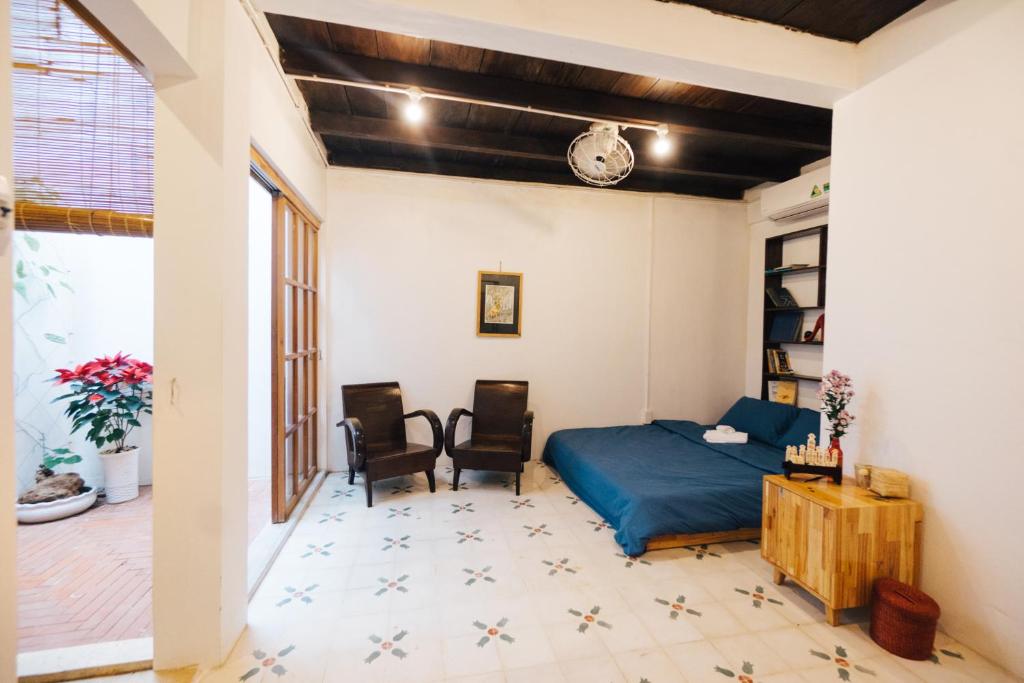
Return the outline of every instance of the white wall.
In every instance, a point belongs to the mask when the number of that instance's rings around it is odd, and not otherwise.
[[[246,623],[246,496],[248,392],[248,189],[249,145],[256,144],[318,213],[323,211],[324,166],[286,89],[239,0],[191,0],[188,16],[188,60],[196,78],[184,81],[156,76],[156,219],[154,245],[155,330],[154,439],[154,659],[156,668],[219,664],[228,653]]]
[[[745,288],[746,230],[741,203],[367,171],[333,170],[328,173],[328,228],[324,248],[329,266],[330,305],[323,316],[331,339],[327,368],[331,425],[342,417],[338,388],[342,383],[400,380],[407,409],[431,408],[443,419],[454,406],[470,406],[476,378],[523,379],[531,381],[530,404],[536,413],[534,450],[538,455],[550,431],[570,427],[638,423],[645,407],[649,347],[656,349],[650,360],[654,417],[716,417],[742,388],[742,299]],[[497,268],[523,273],[523,337],[516,339],[484,338],[475,336],[476,271]],[[655,271],[655,310],[676,309],[649,327],[652,233],[657,265],[671,263],[671,270]],[[329,442],[330,468],[347,470],[342,434],[332,427]],[[681,369],[702,363],[723,369],[714,382],[698,371],[693,381]],[[731,334],[738,342],[714,347],[714,333]],[[409,423],[415,437],[427,440],[429,433],[418,421]],[[724,282],[722,288],[708,287],[710,277]]]
[[[11,681],[16,679],[16,588],[15,557],[16,524],[13,506],[7,503],[15,498],[14,473],[14,437],[13,368],[12,307],[14,293],[12,287],[12,230],[0,230],[0,387],[6,387],[0,390],[0,500],[5,502],[0,508],[0,680]],[[12,122],[10,38],[10,2],[0,2],[0,59],[0,176],[6,177],[13,189]]]
[[[326,212],[325,189],[325,160],[304,121],[304,102],[300,95],[296,101],[284,82],[261,39],[261,34],[248,20],[244,28],[249,70],[249,125],[252,142],[305,201],[312,212],[322,218]],[[264,18],[258,17],[259,24],[266,27],[268,44],[273,54],[277,54],[277,45]]]
[[[1024,40],[1024,0],[985,3],[988,12],[837,104],[835,109],[828,287],[829,319],[825,364],[851,374],[859,394],[852,407],[859,419],[845,443],[850,462],[865,460],[909,472],[914,496],[925,504],[922,585],[943,606],[942,627],[963,642],[1024,676],[1024,583],[1020,581],[1024,552],[1020,529],[1024,506],[1020,491],[1024,462],[1017,449],[1024,399],[1020,386],[1024,371],[1024,326],[1020,173],[1024,163]],[[971,0],[954,4],[981,5]]]
[[[688,199],[656,198],[653,207],[653,275],[651,301],[651,342],[650,407],[655,417],[690,419],[707,423],[716,422],[744,391],[744,364],[747,290],[746,257],[748,238],[744,205],[739,202],[703,201]]]

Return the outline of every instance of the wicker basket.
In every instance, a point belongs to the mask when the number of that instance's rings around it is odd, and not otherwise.
[[[880,578],[874,583],[870,635],[875,642],[888,651],[900,657],[915,660],[926,660],[932,655],[938,619],[940,615],[939,605],[929,596],[916,588],[889,578]]]

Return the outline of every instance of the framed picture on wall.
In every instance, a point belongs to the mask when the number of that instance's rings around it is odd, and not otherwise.
[[[477,310],[477,336],[488,336],[519,337],[521,333],[522,284],[523,275],[519,273],[480,271],[478,275]]]

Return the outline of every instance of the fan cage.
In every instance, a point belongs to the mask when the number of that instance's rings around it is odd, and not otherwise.
[[[567,161],[575,176],[584,182],[593,186],[604,187],[615,185],[630,174],[634,165],[634,154],[628,141],[618,134],[617,129],[596,128],[596,124],[591,129],[579,135],[571,142],[567,151]],[[606,158],[615,159],[615,164],[605,164],[605,168],[614,167],[616,171],[597,175],[590,174],[579,166],[574,158],[577,148],[586,141],[608,134],[613,136],[613,144],[610,151],[605,154]]]

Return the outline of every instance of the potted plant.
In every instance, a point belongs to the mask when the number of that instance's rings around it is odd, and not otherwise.
[[[37,443],[43,452],[43,459],[36,473],[36,484],[19,497],[16,504],[17,522],[26,524],[46,522],[68,517],[85,511],[95,503],[97,495],[95,488],[86,486],[79,473],[71,472],[58,474],[53,470],[61,465],[68,465],[81,462],[82,458],[66,447],[52,448],[46,445],[44,437],[41,433]]]
[[[142,413],[152,414],[152,366],[148,363],[132,358],[127,354],[118,353],[111,357],[99,357],[72,370],[58,369],[54,381],[61,385],[69,385],[70,391],[53,401],[70,400],[65,413],[72,421],[72,434],[87,426],[86,438],[97,446],[104,469],[105,490],[107,503],[121,503],[138,497],[138,447],[127,445],[128,436],[134,428],[142,426],[139,419]]]
[[[840,438],[845,435],[855,417],[848,411],[847,407],[855,394],[850,377],[843,374],[836,370],[832,370],[823,378],[818,393],[818,397],[822,402],[822,410],[825,414],[830,424],[830,450],[837,451],[837,465],[842,468],[842,457],[843,453],[840,444]]]

